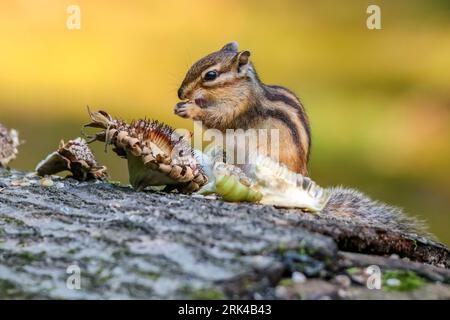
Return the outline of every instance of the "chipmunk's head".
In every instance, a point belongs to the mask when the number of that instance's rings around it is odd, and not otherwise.
[[[249,60],[250,55],[250,51],[238,51],[238,46],[236,42],[227,43],[221,50],[210,54],[200,60],[193,65],[187,73],[178,91],[178,97],[182,100],[187,100],[191,103],[195,103],[199,108],[208,108],[230,99],[233,96],[244,96],[249,87],[250,77],[253,69]]]

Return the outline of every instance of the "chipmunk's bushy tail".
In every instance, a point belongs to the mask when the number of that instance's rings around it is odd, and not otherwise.
[[[351,222],[356,222],[369,225],[368,226],[388,228],[394,231],[413,233],[433,238],[433,236],[427,232],[427,227],[423,221],[405,214],[402,209],[392,206],[387,205],[381,202],[373,200],[364,194],[356,190],[342,187],[336,187],[328,189],[331,194],[330,200],[322,212],[322,214],[342,220],[347,219]]]

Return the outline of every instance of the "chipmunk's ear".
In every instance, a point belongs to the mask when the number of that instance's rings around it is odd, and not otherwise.
[[[249,58],[251,54],[250,51],[243,51],[239,53],[238,54],[238,58],[239,66],[241,66],[245,65],[249,62]]]
[[[247,71],[248,67],[249,58],[251,54],[249,51],[241,51],[243,52],[239,52],[236,56],[237,65],[237,69],[238,73],[244,72],[245,73]]]
[[[231,42],[227,44],[220,50],[223,51],[234,52],[238,52],[238,43],[236,42]]]

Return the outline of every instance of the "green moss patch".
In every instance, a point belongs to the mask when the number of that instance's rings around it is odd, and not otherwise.
[[[382,279],[382,286],[383,290],[388,291],[411,291],[417,289],[421,287],[425,284],[425,280],[417,275],[415,272],[402,270],[400,271],[391,271],[383,272]]]

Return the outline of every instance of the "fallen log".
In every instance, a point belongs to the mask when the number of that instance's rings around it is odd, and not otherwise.
[[[284,210],[256,204],[228,203],[199,196],[147,191],[138,193],[130,187],[107,182],[84,182],[56,177],[43,181],[32,173],[0,169],[0,298],[127,298],[184,298],[191,299],[252,298],[309,299],[332,298],[341,299],[376,298],[450,298],[449,248],[425,236],[390,230],[380,225],[367,226],[358,220],[351,221],[332,219],[323,214],[304,213],[297,210]],[[369,290],[365,283],[365,269],[371,265],[378,265],[382,272],[402,272],[400,276],[409,275],[419,287],[411,286],[409,291]],[[77,275],[80,281],[77,287]]]

